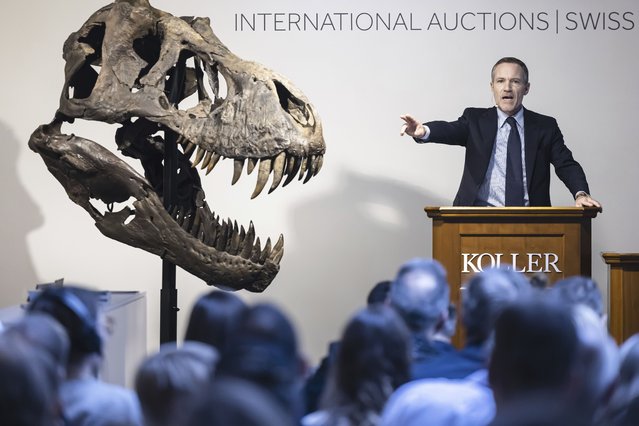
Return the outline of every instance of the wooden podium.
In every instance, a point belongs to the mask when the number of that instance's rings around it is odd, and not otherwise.
[[[634,334],[639,333],[639,253],[603,253],[602,257],[609,266],[609,281],[608,285],[609,305],[609,325],[610,333],[619,345]]]
[[[544,273],[551,282],[573,275],[591,276],[591,221],[600,210],[596,208],[553,207],[425,207],[426,214],[433,220],[432,245],[433,258],[441,262],[447,270],[452,300],[459,307],[461,285],[475,273],[487,267],[510,265],[527,274]],[[453,342],[461,347],[463,336],[459,326]]]

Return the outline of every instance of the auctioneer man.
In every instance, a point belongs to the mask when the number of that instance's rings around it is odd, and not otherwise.
[[[550,163],[554,166],[555,172],[571,192],[577,207],[593,206],[601,208],[600,203],[591,198],[585,174],[581,166],[574,160],[571,152],[566,146],[561,132],[554,118],[536,113],[523,107],[522,102],[530,87],[527,66],[518,58],[506,57],[499,60],[492,68],[490,84],[496,106],[491,108],[467,108],[459,119],[453,122],[433,121],[421,125],[412,115],[400,116],[404,123],[400,133],[410,135],[419,143],[439,143],[464,146],[466,150],[464,170],[459,189],[453,204],[457,206],[550,206]]]

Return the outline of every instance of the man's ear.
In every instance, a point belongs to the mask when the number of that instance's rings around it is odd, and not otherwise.
[[[526,83],[524,95],[527,95],[529,91],[530,87],[530,83]]]

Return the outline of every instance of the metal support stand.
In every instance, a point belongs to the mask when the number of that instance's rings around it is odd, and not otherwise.
[[[162,263],[162,287],[160,293],[160,344],[177,341],[177,314],[179,310],[177,302],[176,273],[176,265],[163,258]],[[177,134],[167,128],[165,132],[163,186],[163,203],[166,210],[175,205],[177,192]],[[183,95],[186,63],[185,55],[181,55],[169,82],[171,89],[169,96],[171,104],[177,107]]]

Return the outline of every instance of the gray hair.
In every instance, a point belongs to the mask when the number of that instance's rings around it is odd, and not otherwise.
[[[524,275],[507,268],[491,268],[474,275],[467,283],[462,290],[462,319],[466,332],[468,344],[483,344],[492,334],[496,319],[507,306],[521,297],[531,294],[531,285]]]
[[[435,327],[438,321],[445,316],[450,300],[450,293],[445,270],[441,264],[435,260],[416,258],[402,264],[392,285],[390,294],[391,304],[405,321],[411,331],[417,333],[430,330]]]

